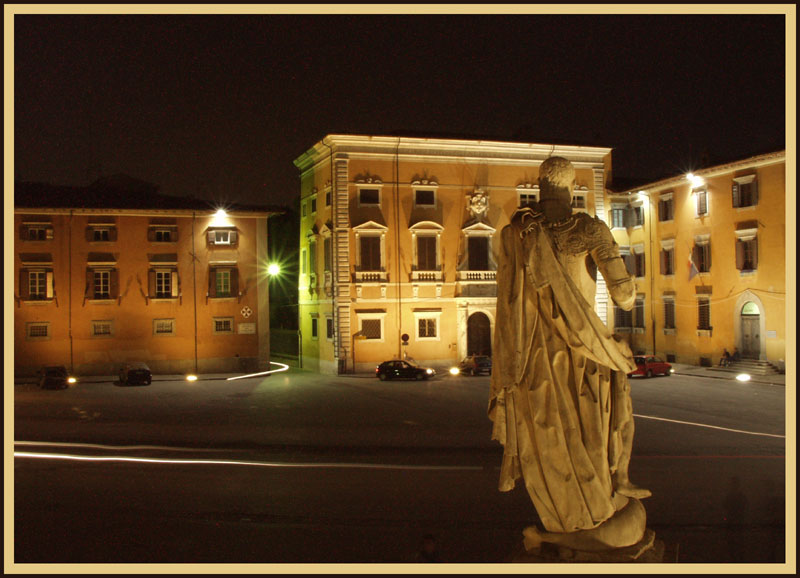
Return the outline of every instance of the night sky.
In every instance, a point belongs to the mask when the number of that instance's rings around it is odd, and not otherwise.
[[[162,193],[194,196],[219,202],[291,204],[299,192],[299,174],[292,161],[328,133],[439,135],[612,146],[615,178],[650,180],[716,163],[785,148],[785,15],[579,15],[575,16],[501,15],[256,15],[15,15],[14,127],[15,179],[84,186],[101,176],[122,173],[160,185]]]

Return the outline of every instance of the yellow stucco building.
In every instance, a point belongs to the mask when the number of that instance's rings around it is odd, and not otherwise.
[[[618,311],[610,301],[602,278],[598,279],[595,308],[599,316],[639,353],[654,353],[673,361],[701,365],[716,363],[724,348],[738,347],[743,356],[782,363],[785,356],[785,151],[700,170],[690,180],[681,175],[631,190],[611,191],[605,188],[611,179],[611,148],[455,139],[342,135],[328,135],[295,160],[301,183],[300,265],[298,305],[302,366],[325,373],[370,371],[383,360],[406,357],[443,369],[471,354],[491,354],[496,319],[496,258],[500,233],[517,208],[538,197],[538,166],[551,155],[568,158],[577,170],[573,207],[607,222],[636,280],[638,299],[633,312]],[[689,254],[698,273],[690,273]]]
[[[134,181],[116,179],[81,188],[15,183],[14,232],[14,347],[15,374],[28,376],[44,365],[63,365],[80,375],[115,375],[122,363],[144,360],[154,373],[215,372],[245,372],[270,368],[267,221],[278,209],[250,207],[232,208],[226,213],[202,201],[158,194]]]
[[[634,352],[655,353],[674,361],[698,365],[716,365],[726,347],[732,353],[736,347],[744,358],[767,361],[782,369],[785,361],[786,326],[785,231],[786,221],[785,150],[707,168],[624,191],[609,193],[610,226],[617,242],[628,256],[629,270],[635,274],[638,296],[637,305],[631,313],[615,311],[614,328],[616,333],[628,335]]]
[[[406,356],[435,367],[448,367],[472,353],[490,354],[496,319],[496,260],[498,236],[517,208],[538,197],[538,166],[551,155],[567,157],[576,169],[575,209],[605,218],[604,186],[611,171],[611,148],[508,142],[428,138],[328,135],[295,161],[301,180],[299,311],[303,367],[329,373],[372,370],[381,361]],[[608,317],[607,294],[601,281],[598,291],[597,310],[604,319]]]

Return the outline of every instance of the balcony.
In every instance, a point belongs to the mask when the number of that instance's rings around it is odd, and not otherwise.
[[[443,282],[443,271],[441,270],[413,270],[411,273],[411,281],[415,283],[420,282],[426,283],[427,282],[436,282],[440,283]]]
[[[466,270],[457,272],[457,281],[461,283],[496,283],[496,271],[480,271]]]
[[[356,270],[354,273],[354,282],[358,284],[369,283],[388,283],[388,275],[386,271],[360,271]]]

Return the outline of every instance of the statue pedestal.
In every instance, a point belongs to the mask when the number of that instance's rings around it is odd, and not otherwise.
[[[540,549],[532,551],[526,551],[523,546],[512,558],[509,562],[516,563],[660,563],[664,561],[665,543],[660,540],[656,540],[654,531],[647,528],[641,541],[631,546],[602,552],[581,551],[549,543],[543,543]]]

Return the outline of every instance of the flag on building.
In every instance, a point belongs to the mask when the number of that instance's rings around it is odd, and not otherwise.
[[[695,275],[696,276],[699,272],[699,271],[693,261],[692,256],[692,252],[690,249],[689,256],[689,280],[691,281]]]

